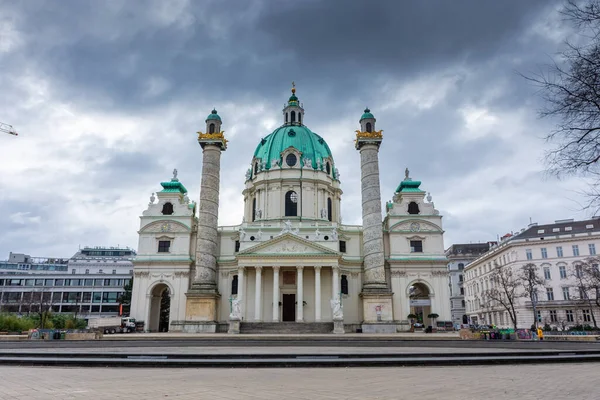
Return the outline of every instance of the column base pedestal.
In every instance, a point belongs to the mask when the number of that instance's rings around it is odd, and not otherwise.
[[[183,325],[184,331],[190,332],[194,331],[199,332],[216,332],[217,322],[217,312],[218,300],[221,296],[217,293],[204,293],[191,290],[186,295],[186,307],[185,320]]]
[[[240,334],[240,323],[241,323],[240,319],[230,319],[229,322],[228,334]]]
[[[333,333],[336,334],[343,334],[345,333],[343,320],[334,320],[333,322],[334,326]]]
[[[362,299],[363,311],[363,324],[378,324],[384,322],[389,323],[393,321],[393,306],[392,299],[393,293],[386,291],[363,291],[360,295]]]

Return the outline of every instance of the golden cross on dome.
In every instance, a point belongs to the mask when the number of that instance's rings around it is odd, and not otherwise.
[[[292,93],[295,93],[295,89],[296,91],[295,87],[295,83],[296,82],[292,81]]]

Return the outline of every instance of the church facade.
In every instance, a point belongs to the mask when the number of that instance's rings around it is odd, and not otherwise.
[[[421,182],[411,179],[408,170],[382,213],[378,153],[384,135],[375,129],[376,119],[366,108],[354,139],[361,158],[362,225],[345,225],[341,223],[342,190],[339,172],[327,143],[304,124],[304,110],[294,90],[283,111],[283,124],[258,142],[245,177],[244,190],[244,218],[238,226],[218,226],[220,159],[227,146],[220,117],[214,109],[206,120],[206,133],[198,132],[198,141],[204,153],[199,203],[191,201],[176,172],[171,180],[161,183],[162,190],[153,195],[141,217],[138,252],[135,258],[131,316],[144,323],[146,331],[225,332],[237,333],[244,324],[256,323],[300,331],[303,326],[336,323],[336,332],[396,332],[410,329],[412,322],[431,323],[427,315],[437,314],[439,321],[451,321],[446,257],[444,253],[442,219],[428,195],[420,188]]]

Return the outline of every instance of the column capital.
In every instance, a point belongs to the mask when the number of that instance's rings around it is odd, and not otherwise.
[[[271,268],[275,271],[279,271],[280,270],[280,266],[274,266]]]
[[[263,267],[261,266],[255,266],[255,270],[259,272],[261,272]]]
[[[332,270],[336,272],[340,272],[340,267],[338,265],[334,265],[333,267],[332,265]]]
[[[245,270],[245,266],[238,266],[238,268],[237,268],[239,272],[243,272]]]
[[[320,273],[322,266],[316,266],[314,267],[315,271],[319,271]]]
[[[297,271],[302,271],[304,268],[304,266],[297,266],[296,265]]]

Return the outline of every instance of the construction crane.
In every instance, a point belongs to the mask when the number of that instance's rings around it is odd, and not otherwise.
[[[18,134],[11,125],[0,122],[0,132],[4,132],[15,136],[18,136]]]

